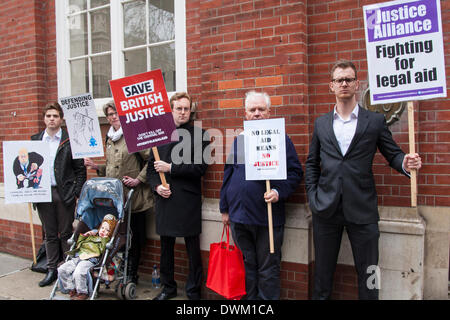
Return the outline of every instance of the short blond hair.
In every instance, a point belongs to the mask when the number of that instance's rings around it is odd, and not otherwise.
[[[332,66],[331,73],[331,80],[333,80],[334,71],[338,68],[343,69],[352,68],[354,72],[356,80],[357,78],[357,71],[355,66],[351,61],[345,60],[340,60]]]
[[[192,121],[195,120],[196,116],[197,107],[196,103],[193,103],[193,101],[190,95],[186,92],[177,92],[171,96],[170,101],[169,99],[171,109],[173,110],[174,104],[174,102],[183,98],[189,99],[188,100],[190,104],[190,119],[188,120]]]

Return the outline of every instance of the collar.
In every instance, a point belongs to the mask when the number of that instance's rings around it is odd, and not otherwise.
[[[358,119],[359,110],[359,106],[360,105],[356,104],[351,113],[350,118]],[[337,113],[336,109],[336,105],[335,104],[333,111],[333,118],[336,119],[340,118],[340,119],[344,121],[341,116]]]
[[[57,133],[56,133],[54,137],[51,137],[47,132],[47,130],[44,130],[44,134],[42,140],[51,139],[56,139],[60,140],[62,136],[62,129],[60,128]]]

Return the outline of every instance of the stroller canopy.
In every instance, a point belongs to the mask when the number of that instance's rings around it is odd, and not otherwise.
[[[122,219],[124,214],[124,199],[122,182],[115,178],[92,178],[84,183],[77,206],[77,218],[85,222],[90,229],[96,228],[101,222],[106,214],[113,214],[117,219]]]

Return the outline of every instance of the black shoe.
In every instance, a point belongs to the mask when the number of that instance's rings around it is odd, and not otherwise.
[[[135,274],[130,277],[131,281],[132,282],[136,284],[137,286],[138,284],[139,276],[136,274]]]
[[[201,300],[201,298],[200,294],[187,294],[187,298],[190,300]]]
[[[170,294],[163,292],[162,291],[159,295],[152,299],[155,300],[168,300],[176,297],[178,295],[175,293]]]
[[[39,286],[42,287],[52,284],[57,278],[57,270],[55,269],[49,269],[45,277],[42,281],[39,282]]]

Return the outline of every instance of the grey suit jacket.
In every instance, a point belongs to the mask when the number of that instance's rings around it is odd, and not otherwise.
[[[335,212],[341,199],[344,216],[350,222],[358,224],[376,223],[379,219],[377,196],[372,168],[373,161],[377,148],[386,159],[391,167],[404,174],[402,167],[404,153],[395,142],[387,126],[383,115],[359,107],[356,131],[346,154],[342,154],[333,130],[333,111],[326,114],[316,119],[313,136],[310,144],[308,157],[305,166],[305,183],[311,211],[324,218],[330,218]]]

